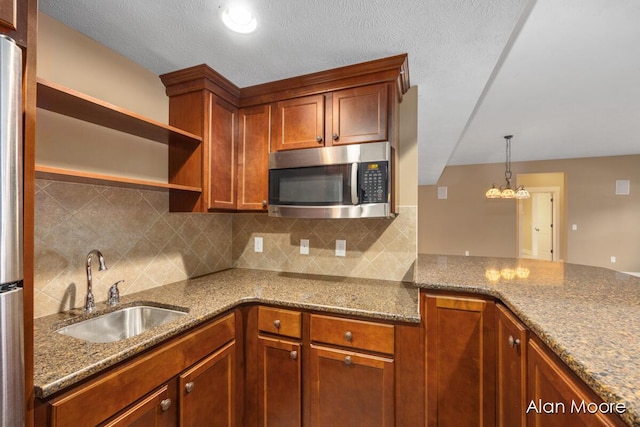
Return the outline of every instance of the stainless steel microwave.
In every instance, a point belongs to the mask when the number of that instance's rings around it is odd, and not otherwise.
[[[277,217],[312,218],[371,218],[392,216],[391,207],[391,150],[389,142],[381,142],[275,152],[269,155],[269,215]]]

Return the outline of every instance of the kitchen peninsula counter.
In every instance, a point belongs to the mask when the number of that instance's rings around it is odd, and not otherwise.
[[[373,319],[416,324],[420,324],[419,299],[419,290],[410,283],[289,273],[244,269],[230,269],[197,278],[178,282],[121,297],[120,308],[141,303],[189,311],[179,319],[157,327],[125,340],[109,343],[92,343],[59,334],[54,331],[84,315],[81,308],[36,319],[34,323],[34,375],[35,397],[45,398],[185,331],[243,304],[253,303],[319,311],[341,315],[356,316]],[[103,303],[96,304],[96,314],[112,311],[117,308],[108,307]]]
[[[626,411],[621,417],[630,425],[640,426],[640,278],[603,268],[562,263],[520,259],[453,256],[419,255],[416,270],[416,286],[429,290],[442,290],[487,295],[500,300],[519,317],[521,321],[543,341],[587,384],[607,403],[625,403]]]

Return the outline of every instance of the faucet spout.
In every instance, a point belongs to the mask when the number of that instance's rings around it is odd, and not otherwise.
[[[102,254],[99,250],[93,249],[88,254],[86,260],[87,286],[87,293],[84,308],[86,312],[91,313],[95,310],[95,303],[92,288],[92,281],[91,262],[94,254],[98,257],[99,267],[98,271],[102,271],[107,270],[104,258]]]

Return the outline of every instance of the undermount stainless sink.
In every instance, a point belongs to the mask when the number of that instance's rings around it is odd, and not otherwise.
[[[117,341],[132,337],[185,315],[187,312],[158,307],[141,305],[123,308],[60,328],[55,331],[61,334],[96,343],[104,343]]]

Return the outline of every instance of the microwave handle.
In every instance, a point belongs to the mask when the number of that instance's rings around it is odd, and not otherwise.
[[[359,204],[358,191],[358,171],[359,163],[355,162],[357,163],[352,163],[351,172],[351,196],[352,204],[355,205]]]

